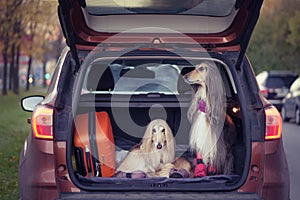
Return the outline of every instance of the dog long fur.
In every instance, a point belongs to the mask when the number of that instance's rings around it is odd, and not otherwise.
[[[218,173],[228,174],[232,173],[234,160],[231,147],[235,140],[235,135],[236,133],[234,124],[231,118],[226,113],[226,101],[222,78],[214,62],[206,61],[198,65],[194,68],[196,69],[183,76],[186,82],[196,87],[195,93],[188,111],[188,118],[191,124],[190,135],[190,144],[192,151],[199,152],[202,154],[204,163],[214,166],[217,170]],[[198,102],[201,100],[205,101],[206,105],[205,112],[201,112],[198,108]]]
[[[159,119],[151,121],[147,127],[141,143],[135,146],[128,154],[120,164],[116,171],[120,171],[130,173],[135,171],[140,170],[148,174],[153,174],[163,166],[168,163],[173,163],[175,156],[175,142],[173,134],[169,126],[165,120]]]

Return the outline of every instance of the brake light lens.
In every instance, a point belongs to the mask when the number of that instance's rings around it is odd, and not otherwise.
[[[263,89],[262,88],[261,93],[264,97],[267,97],[268,95],[268,90],[267,89]]]
[[[32,121],[31,119],[33,133],[34,133],[35,138],[40,139],[47,139],[52,140],[53,138],[53,132],[52,128],[53,122],[52,117],[53,113],[53,109],[46,107],[42,106],[38,106],[40,107],[37,107],[32,116]]]
[[[274,107],[270,107],[266,109],[265,108],[266,120],[266,130],[265,139],[268,140],[278,139],[281,138],[282,130],[282,119],[280,114],[276,108]]]

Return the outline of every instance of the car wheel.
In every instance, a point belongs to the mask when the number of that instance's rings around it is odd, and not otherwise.
[[[283,121],[285,122],[289,121],[289,118],[286,117],[286,109],[283,107],[282,106],[281,112],[281,116]]]
[[[300,125],[300,110],[298,107],[296,110],[296,124]]]

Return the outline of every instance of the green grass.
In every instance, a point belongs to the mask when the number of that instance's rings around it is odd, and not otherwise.
[[[0,95],[0,158],[0,199],[14,200],[19,198],[18,179],[18,171],[19,155],[23,146],[24,141],[30,130],[30,126],[27,122],[27,118],[31,117],[31,113],[23,111],[20,105],[20,99],[26,96],[34,94],[40,94],[45,95],[45,89],[32,87],[30,92],[24,92],[24,89],[20,88],[20,95],[15,95],[10,92],[6,96]]]

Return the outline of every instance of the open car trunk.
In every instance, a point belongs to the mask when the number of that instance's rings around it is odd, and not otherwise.
[[[59,121],[64,114],[69,116],[68,126],[72,120],[73,131],[67,134],[61,126],[55,127],[57,145],[66,145],[67,151],[66,159],[68,172],[62,172],[59,176],[70,178],[73,184],[82,191],[95,194],[109,195],[105,191],[121,191],[124,199],[148,198],[152,191],[172,191],[176,192],[197,191],[229,192],[218,197],[211,194],[207,199],[257,199],[257,195],[238,197],[228,191],[239,190],[246,181],[249,172],[250,177],[251,142],[264,140],[264,129],[261,125],[265,119],[261,103],[255,91],[255,80],[252,80],[253,73],[248,65],[244,66],[246,49],[260,12],[262,0],[234,0],[230,1],[194,0],[178,3],[170,0],[156,1],[122,1],[59,0],[58,13],[62,29],[73,58],[71,65],[75,83],[69,88],[63,88],[64,92],[72,92],[72,99],[57,99],[58,108],[54,115],[55,120]],[[148,125],[155,119],[162,119],[170,128],[173,138],[174,151],[166,151],[175,159],[158,159],[154,155],[163,157],[160,151],[167,142],[160,143],[153,154],[144,152],[142,156],[131,152],[145,151],[144,141]],[[196,65],[207,61],[219,71],[214,78],[221,77],[221,81],[217,82],[213,77],[210,82],[215,86],[205,90],[207,94],[224,88],[208,101],[193,101],[201,84],[186,84],[184,76],[194,70]],[[194,168],[201,166],[207,170],[210,164],[214,169],[212,158],[218,157],[217,167],[231,164],[227,171],[220,170],[194,177],[193,173],[197,173],[197,169],[188,170],[189,178],[180,178],[170,175],[169,170],[163,176],[156,174],[166,168],[166,164],[174,165],[177,157],[183,157]],[[91,49],[97,46],[99,51],[80,57],[81,49]],[[151,144],[156,143],[157,130],[165,133],[164,129],[152,128]],[[214,137],[201,129],[194,131],[201,126],[218,133]],[[136,196],[124,192],[149,191],[143,196]],[[245,190],[256,192],[257,181],[250,182],[252,190]],[[128,160],[126,166],[136,170],[124,170],[124,160]],[[211,105],[218,100],[220,104],[210,111]],[[67,109],[58,110],[65,104],[59,101],[67,101]],[[228,122],[235,133],[230,136]],[[263,170],[260,170],[258,179],[262,178]],[[172,199],[183,199],[172,194]],[[159,162],[153,168],[153,159]],[[201,149],[206,149],[206,154],[202,155]],[[218,117],[214,113],[222,113],[222,117]],[[184,199],[195,198],[192,194]],[[195,108],[197,112],[190,109],[191,104]],[[199,67],[196,71],[206,71]],[[206,137],[196,137],[204,133]],[[112,199],[118,198],[114,192]],[[204,121],[195,123],[198,118]],[[70,118],[70,109],[74,114]],[[60,182],[60,187],[67,183]],[[126,48],[133,48],[126,52]],[[203,161],[205,166],[199,165]],[[159,198],[164,198],[166,193]]]
[[[126,53],[116,58],[112,54],[97,56],[96,54],[86,58],[82,65],[80,73],[77,78],[73,101],[74,125],[72,136],[72,160],[69,168],[71,180],[79,189],[95,191],[120,190],[150,191],[154,190],[165,191],[229,191],[238,189],[245,181],[249,168],[251,149],[249,133],[245,127],[248,122],[243,121],[246,111],[244,96],[238,96],[237,90],[239,83],[233,81],[236,72],[230,62],[218,54],[190,53],[183,56],[166,51],[152,50],[145,54],[138,51]],[[226,122],[228,118],[233,125],[235,132],[227,142],[231,142],[230,152],[233,156],[233,167],[229,174],[218,172],[200,177],[194,177],[194,168],[189,172],[190,176],[182,178],[175,177],[169,177],[169,171],[162,176],[151,173],[126,172],[121,176],[117,176],[118,167],[134,147],[141,145],[148,124],[154,119],[164,119],[170,127],[175,141],[175,159],[182,156],[191,163],[193,168],[200,163],[195,163],[196,153],[190,146],[190,131],[193,123],[188,120],[188,111],[197,86],[187,84],[182,76],[195,69],[194,65],[205,61],[210,61],[214,62],[221,76],[225,93],[226,119],[222,127],[223,131],[232,131]],[[138,165],[141,160],[137,159],[131,165]],[[154,171],[162,170],[163,165]]]

